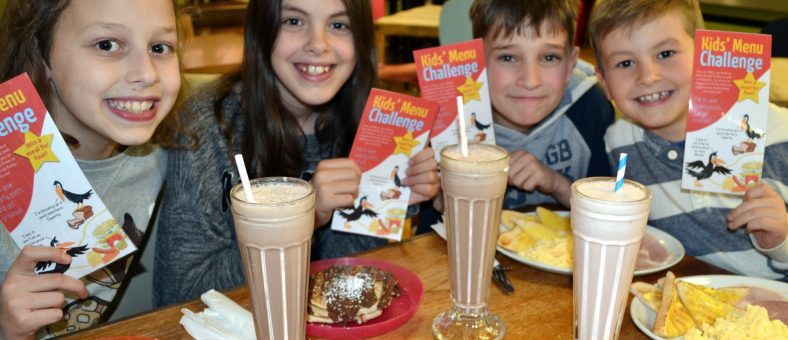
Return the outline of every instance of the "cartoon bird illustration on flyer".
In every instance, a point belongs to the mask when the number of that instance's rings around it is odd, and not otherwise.
[[[83,254],[88,250],[88,245],[83,245],[74,247],[70,247],[76,243],[72,242],[61,242],[57,240],[57,237],[53,237],[49,245],[59,249],[73,258]],[[36,263],[35,272],[36,274],[59,273],[64,273],[71,267],[71,263],[66,264],[54,263],[50,261]]]
[[[731,170],[722,165],[726,163],[722,159],[717,156],[717,151],[710,153],[708,160],[708,163],[704,164],[703,161],[699,160],[687,163],[686,170],[687,173],[695,178],[695,183],[696,187],[702,187],[701,180],[710,178],[715,173],[726,175],[731,174]],[[699,171],[692,169],[702,169]]]
[[[350,223],[356,221],[360,219],[364,216],[373,217],[371,218],[377,217],[377,213],[370,208],[374,208],[367,202],[367,196],[362,196],[359,201],[357,205],[352,209],[347,209],[339,211],[339,215],[345,218],[345,228],[350,229]]]
[[[477,131],[473,136],[469,142],[476,143],[480,143],[486,140],[486,133],[484,130],[488,129],[491,125],[491,123],[484,124],[477,119],[475,111],[470,114],[470,122],[469,126],[476,129]]]
[[[750,118],[748,114],[744,114],[740,124],[740,129],[744,132],[747,137],[747,139],[743,141],[738,145],[732,145],[732,151],[733,155],[737,155],[750,152],[754,152],[757,146],[755,139],[762,139],[764,136],[764,132],[760,129],[752,127],[750,123]]]
[[[73,229],[77,229],[88,219],[93,216],[92,206],[88,205],[84,205],[84,201],[88,200],[93,194],[92,188],[84,193],[80,194],[74,193],[64,189],[62,183],[56,180],[53,184],[55,189],[56,194],[60,201],[64,203],[67,200],[72,203],[76,204],[76,208],[72,214],[74,218],[67,221],[68,226]]]

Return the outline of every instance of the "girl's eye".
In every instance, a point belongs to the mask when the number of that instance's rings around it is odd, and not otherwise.
[[[350,26],[347,24],[339,22],[335,23],[332,23],[331,26],[333,29],[342,30],[350,30]]]
[[[103,40],[98,42],[95,46],[102,51],[107,52],[114,52],[120,49],[120,45],[115,41],[111,40]]]
[[[168,54],[173,53],[174,49],[173,47],[168,44],[164,43],[158,43],[153,45],[152,45],[149,50],[151,53],[158,54]]]
[[[628,68],[632,66],[632,61],[630,60],[625,60],[620,62],[615,65],[616,68]]]
[[[675,54],[676,52],[671,50],[668,50],[660,52],[658,58],[660,59],[664,59],[669,58]]]
[[[283,21],[283,23],[284,25],[297,26],[301,24],[301,22],[299,19],[295,18],[288,18]]]

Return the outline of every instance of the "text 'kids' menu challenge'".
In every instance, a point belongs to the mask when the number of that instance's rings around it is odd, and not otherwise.
[[[97,195],[84,175],[54,123],[27,74],[22,74],[0,85],[0,184],[0,220],[20,249],[27,245],[49,246],[58,248],[72,257],[72,262],[67,265],[45,262],[39,263],[35,269],[36,273],[64,273],[75,278],[79,278],[133,252],[136,248]]]

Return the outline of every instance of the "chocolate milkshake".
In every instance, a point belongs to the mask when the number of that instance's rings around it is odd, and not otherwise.
[[[256,204],[247,201],[241,185],[237,185],[231,190],[232,210],[240,250],[243,262],[247,287],[250,293],[257,337],[259,339],[305,339],[305,319],[307,300],[307,287],[309,271],[310,241],[314,227],[314,215],[315,195],[310,183],[295,178],[273,177],[256,179],[251,181],[252,190]]]
[[[492,339],[502,337],[505,331],[503,324],[498,317],[487,311],[492,272],[492,267],[504,193],[506,188],[509,163],[508,152],[500,147],[484,144],[471,144],[469,148],[468,157],[462,157],[457,145],[444,148],[441,153],[441,179],[445,208],[444,217],[447,229],[447,237],[451,278],[451,287],[452,309],[439,315],[433,322],[433,334],[439,338],[479,338]]]
[[[651,206],[651,193],[645,186],[633,181],[626,180],[620,191],[614,192],[615,179],[606,177],[593,177],[579,180],[573,183],[571,195],[571,221],[574,237],[573,307],[574,313],[574,339],[617,339],[638,254]]]

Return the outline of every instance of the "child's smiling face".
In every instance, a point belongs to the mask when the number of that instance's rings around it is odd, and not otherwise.
[[[284,0],[282,4],[281,23],[280,29],[271,58],[272,65],[278,79],[284,104],[297,116],[311,112],[313,108],[327,103],[336,95],[351,75],[356,65],[354,43],[348,13],[343,2],[339,0]]]
[[[602,69],[597,72],[600,82],[608,96],[612,99],[625,116],[644,128],[668,140],[675,141],[683,141],[686,130],[686,119],[690,96],[694,46],[694,38],[686,32],[682,15],[669,13],[653,20],[632,27],[631,30],[623,27],[615,29],[601,39],[599,45],[600,65]]]
[[[54,94],[48,104],[61,131],[74,137],[80,142],[80,147],[74,151],[78,158],[91,159],[108,157],[120,145],[139,145],[148,141],[159,124],[173,107],[180,88],[180,70],[176,52],[177,38],[175,11],[171,0],[73,0],[61,15],[54,31],[49,59],[49,75]]]
[[[568,45],[567,32],[545,21],[540,26],[538,34],[528,27],[523,27],[522,35],[514,32],[508,37],[486,37],[485,52],[488,62],[488,77],[490,84],[490,93],[496,123],[521,131],[527,131],[540,122],[558,107],[563,97],[565,89],[576,63],[578,55],[577,48]]]

